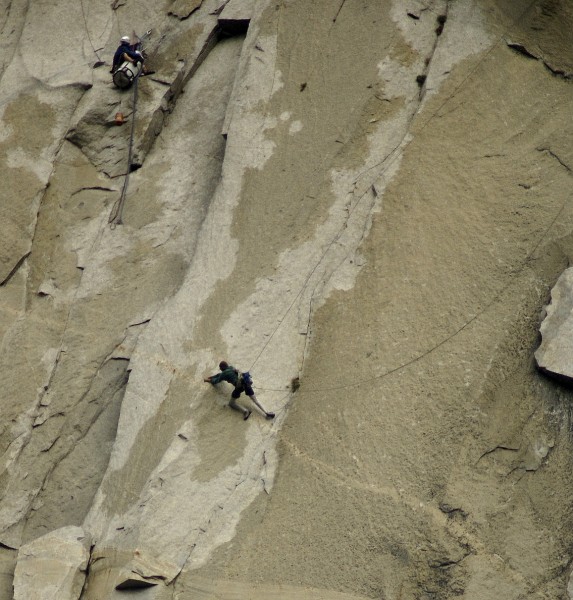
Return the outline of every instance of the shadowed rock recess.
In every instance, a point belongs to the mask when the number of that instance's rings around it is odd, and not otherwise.
[[[573,259],[573,5],[564,0],[117,0],[13,0],[0,9],[0,229],[0,600],[244,600],[451,600],[573,600],[573,395],[568,378],[547,378],[545,359],[554,329],[569,320],[571,286],[560,283],[553,295],[553,326],[544,326],[541,352],[539,328],[554,285]],[[223,358],[253,376],[257,397],[276,419],[255,412],[247,422],[227,406],[232,387],[202,383]],[[151,31],[144,44],[150,73],[125,92],[114,88],[109,69],[120,36]],[[550,356],[568,375],[571,343],[563,343]]]

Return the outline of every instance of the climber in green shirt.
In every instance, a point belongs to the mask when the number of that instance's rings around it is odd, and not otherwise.
[[[236,401],[240,396],[243,391],[265,415],[269,419],[273,419],[276,415],[271,412],[267,412],[258,401],[254,393],[252,386],[252,380],[248,372],[242,373],[229,364],[225,361],[221,361],[219,367],[221,372],[207,378],[203,380],[214,385],[224,381],[228,382],[234,386],[229,405],[232,408],[243,413],[244,420],[248,419],[251,414],[249,409],[241,407]]]

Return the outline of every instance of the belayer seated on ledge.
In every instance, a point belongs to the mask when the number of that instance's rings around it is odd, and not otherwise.
[[[114,55],[112,68],[110,72],[113,73],[125,62],[130,62],[135,64],[142,63],[143,65],[144,59],[142,53],[132,47],[130,37],[128,36],[123,36],[120,41],[120,44]]]
[[[258,401],[252,388],[252,380],[248,372],[242,373],[224,361],[220,361],[219,367],[221,372],[207,378],[203,380],[214,385],[222,381],[225,381],[233,385],[235,389],[233,390],[229,404],[231,408],[243,413],[244,420],[248,419],[251,414],[251,411],[238,405],[236,401],[240,396],[243,391],[265,415],[269,419],[274,418],[275,414],[271,412],[267,412]]]
[[[113,74],[113,82],[119,89],[126,89],[131,86],[138,76],[148,75],[154,73],[146,68],[144,64],[144,54],[139,50],[140,44],[139,40],[136,44],[131,44],[128,35],[121,38],[120,45],[116,51],[114,56],[112,68],[110,72]]]

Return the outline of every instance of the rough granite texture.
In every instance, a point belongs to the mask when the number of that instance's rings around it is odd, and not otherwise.
[[[293,0],[35,1],[0,1],[0,349],[0,600],[49,599],[48,575],[59,600],[184,600],[346,600],[373,599],[561,600],[572,597],[573,485],[570,388],[535,368],[541,314],[556,281],[573,260],[572,147],[573,7],[565,0]],[[277,417],[271,422],[255,410],[247,422],[228,406],[231,386],[203,384],[222,358],[252,373],[258,400]],[[115,89],[108,71],[119,37],[152,31],[144,44],[151,73],[126,92]],[[82,542],[71,544],[65,532],[81,532]],[[87,559],[77,562],[79,543]]]

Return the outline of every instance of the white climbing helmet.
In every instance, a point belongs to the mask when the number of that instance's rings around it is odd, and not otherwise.
[[[131,40],[129,36],[122,36],[120,42],[123,44],[127,43],[129,44]]]

